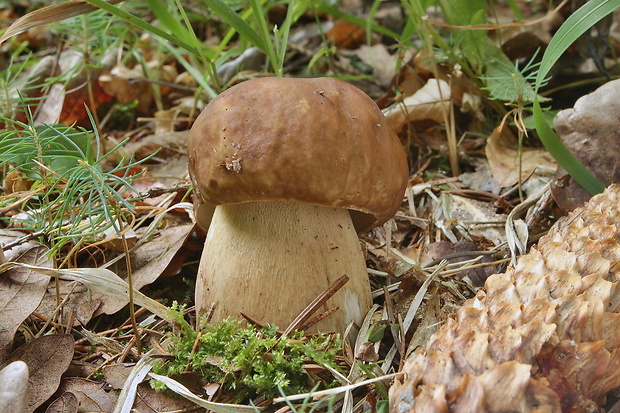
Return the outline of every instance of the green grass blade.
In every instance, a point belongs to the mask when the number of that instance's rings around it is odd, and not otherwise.
[[[110,13],[120,18],[125,21],[164,39],[180,47],[197,56],[201,55],[198,50],[184,41],[158,28],[135,16],[125,11],[118,8],[103,0],[83,0]]]
[[[262,8],[259,0],[250,0],[250,6],[257,22],[265,44],[266,50],[262,50],[267,54],[276,75],[276,76],[281,77],[282,73],[283,62],[279,62],[275,50],[274,45],[271,39],[271,35],[268,27],[267,26],[267,19]]]
[[[533,106],[533,114],[537,132],[546,149],[563,168],[574,178],[576,182],[593,195],[604,191],[605,185],[581,164],[569,150],[564,145],[555,133],[545,117],[537,98]]]
[[[620,6],[620,0],[590,0],[567,19],[556,33],[549,44],[543,56],[535,84],[535,90],[536,94],[553,66],[570,45],[600,20]],[[592,195],[603,191],[605,185],[580,163],[564,145],[546,120],[540,105],[538,96],[536,96],[533,108],[533,114],[537,132],[545,147],[556,160],[575,180],[580,185]]]
[[[216,97],[218,93],[213,89],[207,81],[205,74],[202,73],[184,57],[181,51],[169,45],[165,45],[170,53],[175,56],[177,60],[192,76],[202,88],[206,91],[210,98]],[[219,83],[215,78],[214,83]]]
[[[289,0],[288,9],[286,17],[282,25],[282,27],[276,39],[280,39],[280,45],[277,46],[277,58],[279,62],[284,63],[289,35],[291,26],[303,12],[307,10],[308,6],[302,2],[301,3],[294,0]]]
[[[174,35],[189,44],[193,43],[193,37],[185,26],[183,26],[179,20],[169,12],[165,4],[160,0],[147,0],[149,7],[153,12],[161,24],[162,24]]]
[[[203,0],[204,3],[229,25],[233,28],[243,37],[253,45],[258,48],[266,54],[269,55],[269,49],[264,39],[260,37],[258,33],[223,1],[221,0]]]
[[[572,14],[562,25],[558,30],[547,47],[543,56],[535,84],[537,91],[553,66],[564,52],[583,34],[603,18],[612,12],[620,6],[620,0],[590,0],[583,6]]]

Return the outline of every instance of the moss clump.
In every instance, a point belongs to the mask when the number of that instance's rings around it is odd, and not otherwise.
[[[258,396],[271,397],[280,395],[280,390],[286,394],[294,394],[308,391],[317,387],[332,387],[338,383],[335,379],[317,381],[307,374],[303,366],[309,363],[329,366],[337,369],[335,358],[341,346],[340,337],[332,335],[317,335],[306,338],[302,332],[297,331],[282,340],[273,324],[259,329],[251,326],[240,327],[240,321],[228,319],[219,323],[206,324],[198,333],[184,318],[181,310],[175,304],[172,311],[175,319],[181,327],[177,332],[168,334],[170,345],[169,350],[174,356],[173,360],[166,362],[159,360],[155,362],[154,371],[158,374],[169,376],[189,371],[194,373],[207,383],[219,383],[226,392],[237,402]],[[164,385],[152,381],[151,386],[157,389]]]

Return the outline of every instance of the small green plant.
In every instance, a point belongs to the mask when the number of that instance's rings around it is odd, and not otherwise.
[[[318,387],[328,388],[339,384],[335,379],[319,380],[310,377],[304,369],[304,365],[309,364],[327,365],[337,370],[335,359],[340,347],[340,339],[333,335],[315,335],[308,338],[301,332],[296,332],[288,337],[281,337],[273,324],[259,329],[251,326],[241,327],[239,321],[230,319],[217,323],[203,325],[198,332],[183,318],[183,309],[174,303],[171,310],[171,314],[181,327],[177,332],[169,334],[170,346],[169,350],[175,357],[169,362],[155,361],[154,373],[168,376],[190,371],[194,373],[207,383],[218,383],[237,403],[260,396],[273,397],[281,393],[290,394],[306,392]],[[163,384],[152,380],[151,386],[159,390],[166,388]]]
[[[30,55],[20,63],[15,63],[14,58],[11,59],[7,68],[0,73],[0,117],[12,119],[17,119],[24,116],[27,108],[37,105],[42,99],[36,96],[37,90],[41,87],[39,78],[40,70],[33,69],[28,76],[24,76],[32,63]],[[11,128],[10,124],[4,123],[3,128]],[[20,49],[14,53],[15,57],[19,55]]]
[[[82,128],[69,127],[62,125],[47,125],[35,126],[6,118],[0,120],[15,127],[0,132],[0,162],[11,165],[26,179],[32,181],[29,195],[17,193],[4,196],[0,202],[0,207],[12,205],[21,209],[24,213],[20,220],[23,227],[42,234],[49,238],[53,247],[51,253],[57,252],[61,247],[71,241],[78,246],[101,238],[97,236],[112,227],[120,237],[123,231],[124,224],[135,211],[134,203],[137,199],[131,183],[136,177],[128,172],[140,162],[120,163],[109,171],[104,170],[101,164],[125,142],[120,144],[107,154],[101,155],[99,150],[92,150],[92,133]]]

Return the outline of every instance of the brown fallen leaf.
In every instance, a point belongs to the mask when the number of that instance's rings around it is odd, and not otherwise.
[[[77,400],[79,405],[79,411],[83,412],[100,413],[108,413],[113,411],[119,395],[112,392],[106,392],[103,388],[103,384],[85,379],[81,378],[68,378],[62,380],[60,387],[61,391],[73,393]]]
[[[47,83],[55,76],[62,78],[66,77],[72,79],[67,82],[61,82],[53,83],[45,92],[45,97],[39,106],[34,119],[35,124],[47,123],[52,124],[59,123],[69,126],[77,124],[89,125],[88,111],[83,102],[89,102],[88,109],[93,112],[99,107],[112,99],[112,97],[104,93],[99,85],[93,83],[91,87],[86,87],[90,79],[97,76],[102,70],[110,65],[110,59],[101,61],[102,68],[85,62],[85,56],[77,50],[71,49],[64,50],[49,63],[53,68],[53,72],[46,79]]]
[[[161,413],[172,412],[195,411],[196,405],[191,401],[186,399],[173,396],[166,392],[158,392],[152,389],[147,381],[138,385],[137,396],[134,405],[134,410],[143,413]]]
[[[158,279],[175,257],[178,252],[191,232],[194,224],[188,224],[169,227],[158,232],[157,236],[134,249],[131,255],[133,283],[134,289],[138,290]],[[125,299],[121,301],[108,296],[101,296],[103,305],[95,311],[95,316],[102,314],[112,314],[120,310],[128,303]],[[119,276],[125,278],[126,274],[119,269]]]
[[[10,352],[14,335],[21,324],[37,308],[45,293],[50,278],[25,268],[15,268],[0,275],[0,363],[4,360]],[[50,258],[45,256],[47,248],[40,246],[32,247],[16,260],[33,265],[50,266],[51,262]]]
[[[593,92],[578,99],[573,108],[560,111],[554,121],[555,130],[564,144],[575,156],[587,168],[605,185],[620,182],[620,130],[618,126],[620,119],[620,80],[614,80],[605,84]],[[552,190],[554,198],[558,204],[565,212],[581,206],[592,196],[574,181],[561,167],[556,174],[556,178]]]
[[[86,325],[93,317],[95,313],[101,306],[106,296],[101,293],[91,291],[85,286],[74,281],[59,280],[58,284],[60,292],[60,296],[64,303],[60,317],[61,322],[68,322],[69,319],[73,318],[73,326]],[[36,313],[48,319],[52,319],[57,307],[56,296],[56,282],[51,282],[48,286],[45,294],[39,305],[36,309]]]
[[[192,231],[193,224],[171,226],[158,232],[156,236],[134,249],[131,255],[133,282],[134,289],[138,290],[158,279],[169,267],[183,246],[186,239]],[[97,291],[90,290],[84,285],[65,280],[59,280],[60,295],[63,300],[69,296],[63,306],[62,320],[74,319],[73,326],[85,325],[94,317],[103,314],[113,314],[120,310],[127,305],[127,300]],[[55,283],[50,283],[40,304],[35,311],[47,318],[51,318],[56,308],[56,288]],[[124,278],[126,274],[123,268],[119,270],[119,275]]]
[[[445,80],[430,79],[423,87],[416,91],[413,95],[405,97],[401,102],[388,109],[384,110],[385,115],[393,129],[398,132],[409,122],[424,120],[432,120],[436,122],[443,122],[444,118],[444,113],[448,113],[451,102],[451,90],[449,85]]]
[[[396,98],[396,91],[403,96],[411,96],[418,90],[423,87],[427,80],[427,79],[420,76],[414,63],[414,59],[410,59],[407,63],[403,65],[397,74],[393,76],[384,96],[376,101],[380,108],[384,108],[390,105]]]
[[[106,383],[113,389],[118,390],[122,389],[125,383],[133,368],[130,364],[123,363],[121,364],[112,364],[104,366],[102,370],[104,374]]]
[[[30,13],[20,18],[13,23],[0,38],[0,45],[9,38],[16,35],[38,26],[45,25],[98,10],[98,8],[86,2],[79,0],[71,0],[64,3],[54,5],[41,8]],[[109,3],[114,4],[121,2],[123,0],[110,0]]]
[[[18,257],[22,255],[34,247],[39,246],[39,244],[32,242],[19,242],[18,238],[26,237],[30,234],[14,230],[4,230],[0,229],[0,244],[4,246],[4,254],[7,261],[14,261],[18,259]],[[9,245],[14,245],[7,249]]]
[[[366,39],[366,30],[358,25],[338,18],[334,23],[333,27],[327,32],[327,37],[335,46],[340,48],[355,49],[364,43]]]
[[[31,269],[51,277],[59,277],[65,280],[77,281],[93,290],[122,301],[128,302],[129,298],[128,284],[112,271],[102,268],[57,269],[45,267],[34,266],[26,264],[13,262],[0,264],[0,271],[4,271],[16,267],[23,267]],[[154,314],[165,320],[172,321],[166,306],[150,298],[139,291],[134,291],[133,298],[135,304],[146,308]]]
[[[194,224],[187,224],[168,227],[159,232],[158,236],[136,248],[132,256],[134,283],[135,288],[140,288],[153,282],[164,272],[179,250],[184,244],[187,238],[191,234]]]
[[[358,59],[370,68],[372,68],[372,79],[387,89],[394,76],[394,67],[397,67],[397,60],[404,58],[390,53],[387,46],[381,43],[377,43],[370,46],[366,44],[359,45],[356,49],[350,50],[343,50],[339,52],[342,56]]]
[[[489,263],[493,260],[490,255],[483,255],[485,252],[480,250],[477,244],[469,241],[460,241],[455,243],[444,241],[439,241],[427,245],[420,259],[420,263],[423,267],[429,264],[435,265],[445,258],[450,263],[456,263],[473,259],[473,258],[480,257],[479,263]],[[462,275],[466,275],[472,282],[475,286],[482,286],[489,275],[495,273],[497,268],[494,264],[489,266],[465,270]],[[480,255],[475,254],[480,253]]]
[[[451,195],[451,217],[460,221],[459,224],[466,228],[468,236],[480,239],[486,239],[496,246],[501,244],[506,241],[506,235],[503,223],[507,220],[507,215],[496,212],[494,207],[487,202],[485,202],[457,195]]]
[[[118,399],[118,395],[114,392],[106,392],[102,383],[92,381],[80,378],[69,378],[63,380],[60,387],[65,393],[69,392],[77,398],[80,412],[105,413],[113,411]],[[132,410],[144,413],[158,413],[182,411],[194,411],[191,409],[196,407],[194,403],[185,399],[171,396],[169,393],[156,391],[151,388],[147,381],[138,385],[137,392],[137,396]],[[120,365],[117,365],[118,369],[126,370],[122,372],[114,368],[108,372],[116,371],[112,375],[119,374],[114,380],[116,385],[112,386],[116,389],[120,384],[122,387],[131,367],[124,368]]]
[[[512,133],[508,127],[504,125],[496,128],[488,138],[485,150],[493,177],[502,187],[508,187],[514,185],[522,179],[527,177],[539,168],[556,169],[557,164],[551,155],[543,148],[521,147],[521,156],[519,156],[518,140]],[[519,164],[521,164],[521,174],[519,174]],[[539,170],[539,173],[544,171]]]
[[[58,388],[62,374],[66,371],[72,359],[74,352],[74,338],[70,335],[58,335],[54,334],[40,337],[14,351],[9,358],[8,362],[19,360],[23,361],[27,364],[30,373],[25,413],[31,413],[38,407],[51,397]]]
[[[79,403],[77,397],[73,393],[69,392],[63,392],[62,395],[51,403],[46,410],[46,413],[78,413]]]
[[[127,104],[137,100],[138,104],[136,110],[141,113],[147,112],[154,98],[153,94],[153,90],[150,83],[139,81],[146,78],[146,74],[142,65],[138,64],[130,68],[119,62],[115,67],[111,68],[109,71],[105,70],[98,78],[98,84],[106,94],[113,96],[122,104]],[[178,75],[176,68],[172,65],[162,65],[157,59],[146,63],[149,70],[149,76],[154,76],[159,80],[166,82],[172,82]]]

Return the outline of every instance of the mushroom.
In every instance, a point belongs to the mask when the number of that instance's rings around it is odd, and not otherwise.
[[[323,311],[336,307],[340,309],[320,322],[314,329],[342,332],[350,322],[360,323],[372,304],[370,288],[363,251],[356,232],[384,222],[393,216],[401,204],[408,177],[406,156],[399,140],[374,102],[360,90],[345,82],[332,78],[300,79],[278,78],[260,78],[241,83],[227,90],[211,101],[195,121],[188,139],[189,170],[198,202],[197,221],[208,230],[195,287],[197,313],[205,313],[214,302],[213,321],[243,313],[262,323],[274,323],[283,329],[314,299],[332,283],[345,274],[350,280],[322,307]]]

